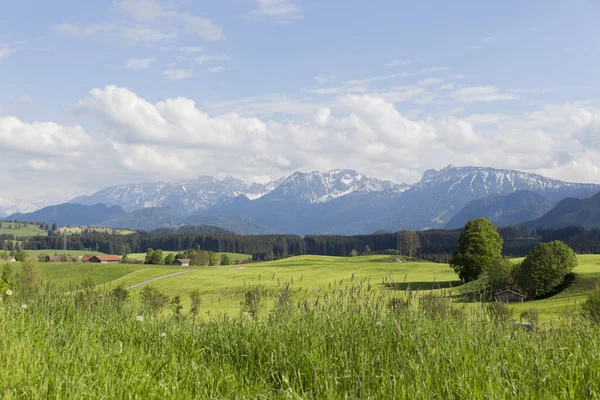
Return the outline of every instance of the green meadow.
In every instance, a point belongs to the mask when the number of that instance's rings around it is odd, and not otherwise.
[[[1,221],[2,226],[0,229],[0,234],[8,234],[16,236],[26,237],[30,237],[42,235],[47,235],[47,231],[42,229],[37,225],[33,224],[19,223],[15,223],[11,222]],[[20,225],[20,229],[14,229],[15,227]]]
[[[408,291],[415,293],[434,293],[452,298],[456,303],[471,308],[478,307],[473,303],[460,303],[461,283],[448,265],[428,262],[398,262],[387,256],[339,257],[315,256],[299,256],[276,261],[216,267],[182,267],[159,265],[129,264],[107,265],[80,263],[39,263],[43,282],[58,286],[68,285],[74,288],[85,279],[90,277],[102,290],[109,290],[119,285],[128,286],[180,272],[187,273],[156,280],[150,284],[171,297],[180,295],[184,307],[189,306],[189,293],[196,289],[200,291],[203,315],[212,315],[222,313],[233,315],[239,313],[239,304],[248,288],[258,287],[266,293],[273,294],[285,284],[301,299],[315,299],[328,290],[355,286],[360,283],[365,283],[389,297],[404,297]],[[561,292],[549,298],[510,305],[516,315],[530,308],[537,308],[541,321],[558,319],[570,313],[576,313],[579,305],[600,280],[600,255],[579,255],[579,265],[575,270],[575,281]],[[131,297],[136,300],[144,284],[131,290]],[[246,255],[230,254],[231,259],[245,259]],[[272,298],[263,302],[265,309],[272,305]],[[141,260],[145,254],[134,255]],[[18,271],[20,263],[13,263]],[[69,255],[82,253],[69,251]],[[33,255],[39,252],[28,252]]]
[[[8,399],[59,398],[153,398],[176,399],[205,398],[318,399],[324,398],[379,399],[551,398],[594,399],[600,396],[600,343],[598,327],[580,317],[577,308],[600,279],[600,256],[580,256],[574,282],[554,297],[513,307],[513,315],[498,313],[482,303],[459,303],[460,283],[448,265],[425,262],[397,262],[386,256],[344,258],[304,256],[277,261],[234,266],[188,268],[134,264],[40,263],[38,275],[19,263],[11,263],[13,275],[21,274],[14,291],[3,290],[0,306],[0,397]],[[538,308],[542,322],[531,330],[513,324],[521,309]],[[161,309],[142,299],[142,290],[152,286],[170,297]],[[188,295],[196,289],[200,292],[199,313],[195,313]],[[119,286],[140,285],[118,295],[111,291]],[[80,285],[84,279],[92,279],[97,287]],[[181,303],[171,301],[180,295]]]
[[[217,253],[219,256],[224,255],[228,255],[231,261],[240,260],[244,260],[251,259],[251,255],[238,253],[221,252]],[[147,253],[130,253],[127,257],[132,260],[140,261],[144,261]],[[167,256],[169,254],[177,255],[181,251],[163,251],[163,256]]]

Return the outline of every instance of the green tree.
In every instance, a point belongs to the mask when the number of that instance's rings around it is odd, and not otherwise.
[[[24,262],[27,258],[27,254],[25,251],[21,250],[15,254],[15,260],[17,261]]]
[[[514,276],[516,265],[512,263],[508,257],[500,257],[492,261],[485,274],[488,280],[488,284],[495,290],[501,290],[511,288],[514,282]]]
[[[203,266],[207,265],[208,260],[205,252],[201,251],[192,251],[189,253],[190,265],[193,266]]]
[[[231,261],[230,257],[226,254],[224,254],[221,256],[221,260],[220,264],[223,265],[231,265]]]
[[[183,259],[187,258],[186,254],[181,252],[180,252],[176,254],[174,258],[174,259],[178,260],[176,259]]]
[[[166,265],[172,265],[175,259],[175,256],[171,253],[170,253],[165,256],[164,263]]]
[[[552,292],[558,286],[564,282],[565,276],[571,272],[578,264],[577,258],[573,250],[567,245],[560,241],[554,241],[547,243],[540,243],[536,247],[524,260],[516,272],[516,283],[528,298],[536,298]]]
[[[420,239],[416,231],[403,231],[401,237],[402,253],[412,258],[416,253],[421,246]]]
[[[471,281],[479,278],[495,260],[501,256],[503,240],[499,233],[492,223],[482,217],[478,219],[470,220],[465,226],[459,237],[457,248],[450,260],[450,265],[463,281]]]
[[[217,254],[211,251],[209,251],[208,254],[208,264],[209,266],[213,266],[217,265]]]
[[[145,260],[146,264],[158,265],[163,264],[163,251],[159,249],[158,250],[154,250],[151,248],[149,248],[146,255],[146,259]]]
[[[51,229],[52,231],[56,231],[58,228],[56,223],[53,223]]]

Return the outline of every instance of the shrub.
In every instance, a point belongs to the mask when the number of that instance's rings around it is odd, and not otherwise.
[[[541,243],[537,245],[533,252],[530,253],[521,264],[516,272],[516,283],[528,298],[536,298],[550,293],[558,287],[564,280],[566,275],[570,273],[577,265],[578,261],[576,256],[572,249],[561,241],[555,241],[547,243]]]
[[[117,306],[117,308],[121,308],[126,302],[127,301],[129,296],[129,292],[121,285],[119,285],[111,292],[110,293],[110,298],[115,306]]]
[[[143,308],[151,312],[158,313],[167,305],[169,301],[169,297],[162,292],[155,288],[151,286],[145,286],[140,293],[141,301]]]
[[[600,285],[597,285],[584,302],[582,303],[581,308],[582,315],[587,319],[595,323],[600,324]]]
[[[200,294],[198,289],[194,289],[190,294],[190,298],[191,304],[190,313],[196,316],[198,315],[201,301]]]

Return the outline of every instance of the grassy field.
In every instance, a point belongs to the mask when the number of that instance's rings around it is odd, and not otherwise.
[[[580,256],[574,283],[557,296],[515,307],[536,307],[547,320],[539,329],[527,330],[512,324],[513,317],[498,317],[480,304],[462,303],[428,293],[457,294],[457,277],[447,265],[424,262],[394,262],[387,256],[345,258],[306,256],[271,262],[235,266],[184,268],[170,266],[39,263],[41,279],[66,288],[55,292],[44,283],[41,294],[27,292],[32,282],[26,280],[9,296],[2,287],[3,299],[0,305],[0,395],[4,398],[362,398],[432,399],[598,398],[600,394],[600,368],[598,327],[579,318],[575,309],[600,278],[600,256]],[[148,285],[163,291],[170,297],[182,296],[182,310],[170,301],[160,312],[144,305],[139,292],[148,284],[132,289],[128,300],[103,293],[121,284],[127,286],[180,272],[187,273],[158,280]],[[202,293],[198,318],[191,311],[189,293],[196,288]],[[92,278],[100,291],[72,290],[84,278]],[[390,298],[406,299],[390,309]],[[15,274],[23,271],[21,263],[12,263]]]
[[[13,228],[18,225],[18,223],[14,223],[2,221],[2,228],[0,228],[0,234],[10,234],[16,236],[29,237],[42,235],[47,236],[47,231],[40,229],[38,225],[21,223],[20,224],[20,229],[11,229],[7,228],[10,226]]]
[[[252,256],[246,254],[222,252],[221,252],[216,254],[220,256],[225,254],[228,255],[231,261],[240,260],[246,260]],[[128,258],[139,261],[144,261],[147,253],[131,253],[133,254],[128,254]],[[175,251],[163,251],[163,256],[171,254],[175,255],[181,252]]]
[[[189,306],[189,293],[196,288],[201,292],[202,312],[211,315],[222,312],[232,315],[239,313],[239,305],[245,291],[252,287],[260,287],[264,292],[274,293],[286,283],[300,299],[314,299],[333,287],[340,288],[351,287],[363,282],[391,297],[403,297],[407,289],[424,293],[431,292],[447,295],[460,295],[460,282],[448,265],[425,262],[392,262],[388,256],[346,257],[302,256],[270,262],[231,266],[184,268],[172,266],[153,266],[140,264],[122,265],[72,264],[52,263],[40,264],[43,277],[47,280],[60,285],[67,283],[79,284],[86,277],[92,278],[96,284],[114,288],[121,283],[127,286],[180,271],[189,271],[184,275],[175,276],[153,282],[152,286],[157,287],[171,297],[180,296],[185,307]],[[530,308],[538,309],[541,320],[555,320],[569,313],[576,313],[579,305],[600,280],[600,255],[580,255],[579,265],[575,270],[576,277],[573,283],[560,293],[550,298],[511,305],[516,316]],[[131,290],[132,298],[137,298],[142,287]],[[266,309],[273,304],[272,298],[264,301]],[[477,308],[477,304],[469,303],[466,307]]]
[[[62,227],[59,231],[64,232],[71,234],[80,234],[86,229],[91,232],[102,233],[108,233],[112,234],[114,232],[115,234],[126,235],[130,234],[135,233],[135,231],[126,229],[116,229],[105,227],[83,227],[85,228],[77,227]]]

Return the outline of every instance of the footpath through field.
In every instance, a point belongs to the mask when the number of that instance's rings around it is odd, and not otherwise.
[[[135,284],[129,286],[125,289],[128,290],[133,289],[140,286],[159,280],[164,279],[175,276],[192,272],[194,271],[182,271],[180,272],[172,273],[170,274],[151,279]]]

